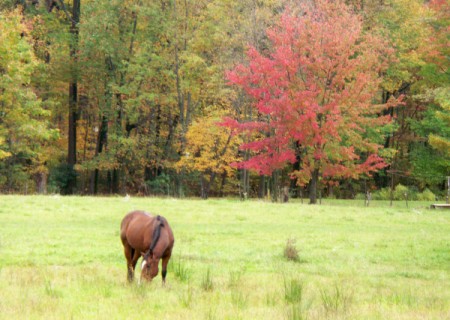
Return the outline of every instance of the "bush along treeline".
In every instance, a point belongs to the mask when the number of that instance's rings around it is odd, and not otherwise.
[[[449,4],[442,0],[349,0],[345,1],[313,0],[136,1],[132,0],[4,0],[0,5],[0,193],[127,194],[209,197],[213,196],[270,197],[274,200],[286,200],[289,196],[306,197],[314,204],[321,197],[356,198],[371,192],[373,199],[390,199],[392,190],[396,199],[408,194],[410,199],[427,200],[445,195],[447,177],[450,173],[450,81],[448,69],[448,48]]]

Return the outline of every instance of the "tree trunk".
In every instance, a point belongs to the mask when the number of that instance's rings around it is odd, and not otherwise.
[[[222,197],[224,196],[224,188],[226,181],[227,176],[227,172],[225,171],[224,170],[221,176],[222,180],[221,178],[220,191],[219,190],[220,197]]]
[[[77,74],[76,70],[77,56],[76,56],[78,47],[79,35],[78,27],[80,16],[80,0],[74,0],[73,5],[70,32],[73,38],[70,45],[70,57],[72,64],[72,71],[71,80],[69,86],[69,103],[68,136],[68,156],[67,160],[69,171],[69,176],[66,193],[69,194],[73,194],[76,187],[76,175],[73,173],[76,162],[77,144],[76,146],[77,132],[78,109],[77,107],[78,95]]]
[[[214,182],[216,175],[215,171],[209,174],[211,175],[210,176],[209,181],[206,180],[202,174],[201,181],[201,198],[206,200],[207,199],[208,199],[211,186]]]
[[[266,178],[264,175],[260,175],[259,180],[259,186],[258,197],[259,199],[263,199],[265,196]]]
[[[119,189],[119,170],[115,169],[111,170],[108,170],[107,175],[107,180],[108,190],[110,194],[117,194]]]
[[[48,179],[47,173],[43,172],[39,172],[34,175],[34,179],[36,184],[37,193],[40,194],[47,194],[47,177]]]
[[[319,177],[319,171],[316,167],[313,172],[309,187],[309,194],[310,204],[316,204],[317,202],[317,188]]]
[[[272,181],[271,185],[272,199],[273,202],[278,202],[280,194],[279,178],[280,172],[279,174],[279,170],[275,170],[272,174]]]
[[[240,182],[239,187],[239,192],[241,200],[245,200],[248,198],[249,194],[248,195],[249,189],[249,171],[245,169],[239,169]]]
[[[287,203],[289,200],[289,188],[288,186],[284,186],[282,190],[282,201],[283,203]]]
[[[108,170],[107,173],[107,190],[111,195],[112,191],[112,185],[111,170]]]
[[[107,142],[108,128],[108,120],[106,116],[102,116],[102,119],[98,133],[97,138],[95,157],[96,157],[103,152],[103,148],[106,144]],[[97,194],[98,192],[98,181],[99,171],[97,167],[91,175],[90,184],[90,193],[93,194]]]
[[[118,169],[113,169],[112,182],[112,193],[114,194],[118,194],[119,190],[119,173],[120,173]]]
[[[293,165],[292,167],[293,171],[299,171],[301,167],[301,163],[302,157],[301,159],[302,151],[302,147],[299,141],[296,141],[296,145],[295,152],[296,160]],[[301,188],[303,188],[301,186],[297,185],[297,179],[291,179],[290,182],[290,189],[292,190],[294,197],[300,197]]]

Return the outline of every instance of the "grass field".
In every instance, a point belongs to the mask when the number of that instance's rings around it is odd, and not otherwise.
[[[110,198],[39,196],[0,196],[0,318],[7,319],[160,319],[450,319],[450,212],[443,210],[428,210],[428,203],[396,203],[392,208],[386,203],[372,202],[369,208],[363,207],[363,202],[336,201],[317,206],[297,203],[277,204],[255,201],[240,202],[236,200],[187,200],[144,198]],[[169,267],[166,286],[162,287],[160,275],[150,284],[140,285],[126,283],[126,265],[119,237],[119,225],[125,213],[134,209],[142,209],[165,216],[171,225],[176,239],[174,251]],[[298,252],[298,261],[288,261],[283,255],[288,239]]]

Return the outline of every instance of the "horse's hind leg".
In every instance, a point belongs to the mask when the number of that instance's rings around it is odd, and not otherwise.
[[[135,251],[128,243],[124,243],[124,252],[127,262],[127,276],[128,282],[132,282],[134,277],[134,269],[135,263],[134,265],[132,264],[133,258]]]
[[[139,261],[140,256],[140,253],[136,250],[133,249],[133,254],[131,262],[131,265],[134,272],[138,259]]]

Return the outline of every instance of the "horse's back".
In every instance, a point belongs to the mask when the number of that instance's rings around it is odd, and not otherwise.
[[[164,225],[167,231],[168,241],[170,246],[173,247],[174,241],[174,236],[171,228],[169,224],[165,218],[163,217],[162,217]]]
[[[143,221],[151,219],[152,217],[150,214],[144,211],[140,210],[136,210],[128,213],[123,219],[121,223],[121,229],[126,228],[129,224],[130,222],[134,220],[138,220]]]
[[[137,210],[128,213],[123,219],[121,225],[121,232],[120,234],[123,245],[127,244],[136,249],[142,251],[147,250],[151,243],[153,235],[153,230],[156,221],[160,221],[163,225],[162,230],[166,230],[161,233],[161,245],[165,248],[164,251],[168,249],[170,252],[174,244],[174,237],[170,226],[165,218],[161,216],[155,217],[144,211]]]
[[[130,242],[131,238],[143,236],[141,235],[145,230],[145,226],[150,222],[152,218],[149,214],[144,211],[137,211],[133,211],[128,213],[123,219],[121,223],[121,230],[120,235],[123,243],[126,242]]]

